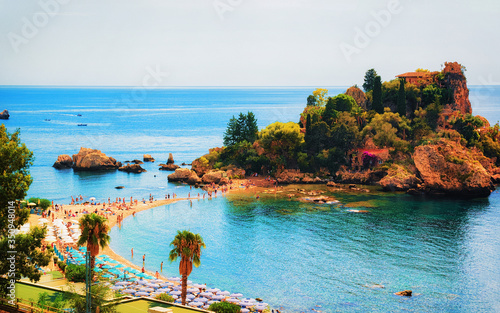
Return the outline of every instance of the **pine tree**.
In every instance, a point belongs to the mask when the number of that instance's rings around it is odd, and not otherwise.
[[[381,78],[380,76],[376,76],[374,81],[373,92],[373,98],[372,109],[376,111],[377,113],[381,114],[385,111],[384,110],[382,102],[382,95]]]
[[[401,115],[399,116],[405,117],[407,112],[406,111],[406,104],[405,85],[405,81],[404,79],[400,79],[400,87],[398,92],[397,105],[397,112]]]
[[[241,142],[246,141],[253,143],[257,138],[258,128],[257,124],[257,120],[252,112],[248,112],[247,114],[240,113],[238,117],[233,116],[228,123],[228,125],[223,137],[223,142],[225,146],[231,146]]]
[[[374,86],[375,78],[377,76],[377,72],[372,68],[373,69],[369,69],[365,74],[363,86],[363,89],[367,92],[371,90],[373,90]]]
[[[246,129],[245,140],[252,144],[257,138],[258,131],[257,120],[253,112],[248,112],[246,118],[245,131]]]

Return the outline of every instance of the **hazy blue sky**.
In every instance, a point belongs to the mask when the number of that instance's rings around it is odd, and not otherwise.
[[[375,68],[385,81],[392,79],[395,75],[422,67],[439,71],[444,61],[457,61],[466,66],[469,84],[500,84],[499,48],[500,4],[498,0],[465,1],[461,0],[351,0],[347,1],[321,0],[107,0],[0,0],[0,85],[154,85],[158,83],[163,86],[325,86],[362,84],[364,74],[368,68]]]

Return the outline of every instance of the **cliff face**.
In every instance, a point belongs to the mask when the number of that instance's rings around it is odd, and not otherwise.
[[[481,163],[481,153],[472,151],[456,143],[442,138],[437,144],[421,146],[416,147],[413,158],[418,174],[424,183],[417,188],[421,191],[428,193],[442,193],[470,197],[477,197],[488,196],[494,189],[491,176]]]
[[[91,149],[82,147],[78,154],[74,154],[72,158],[74,163],[73,168],[75,170],[85,171],[104,170],[118,169],[121,165],[121,163],[116,161],[114,158],[107,156],[99,150]]]
[[[467,86],[466,78],[462,72],[462,67],[459,63],[455,62],[446,62],[443,71],[445,77],[444,86],[452,91],[453,95],[452,102],[445,105],[445,109],[448,109],[452,111],[460,111],[463,115],[472,113],[471,104],[469,100],[469,90]]]

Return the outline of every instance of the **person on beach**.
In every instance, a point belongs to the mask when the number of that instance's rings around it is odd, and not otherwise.
[[[163,265],[163,260],[161,263],[161,271],[162,273]]]
[[[143,264],[142,270],[141,268],[142,273],[145,273],[145,269]]]
[[[131,256],[133,259],[133,247],[131,250]]]
[[[159,274],[157,270],[155,274],[156,279],[159,279]]]

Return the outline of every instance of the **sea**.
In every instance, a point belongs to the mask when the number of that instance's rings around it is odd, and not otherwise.
[[[400,193],[384,193],[372,187],[369,192],[327,192],[338,200],[338,204],[320,205],[291,201],[283,194],[263,193],[259,199],[250,193],[180,202],[147,210],[125,219],[121,228],[115,227],[111,230],[111,249],[142,267],[142,255],[146,253],[146,270],[157,271],[164,262],[162,275],[178,276],[178,263],[168,263],[169,245],[178,230],[187,229],[203,236],[206,245],[201,258],[201,267],[193,269],[190,280],[251,297],[260,297],[273,308],[286,312],[499,312],[500,266],[500,192],[494,191],[488,198],[468,199],[415,197]],[[27,196],[47,198],[57,203],[69,204],[72,196],[94,197],[101,201],[118,197],[142,199],[151,195],[158,199],[174,193],[181,197],[203,191],[167,181],[168,172],[158,171],[158,164],[166,162],[170,152],[177,164],[188,163],[220,145],[230,117],[251,111],[255,114],[260,129],[273,122],[298,121],[308,97],[316,87],[188,87],[148,89],[131,87],[84,87],[0,86],[0,110],[7,109],[11,116],[2,122],[10,132],[20,129],[21,140],[34,153],[35,159],[30,169],[33,181]],[[98,149],[120,161],[142,159],[144,154],[151,154],[157,161],[142,165],[148,172],[138,174],[109,171],[89,173],[54,169],[52,165],[60,154],[76,154],[81,147]],[[470,97],[474,115],[485,116],[492,125],[500,120],[500,86],[470,86]],[[285,194],[300,194],[310,191],[301,186],[288,186]],[[344,92],[348,87],[327,87],[331,96]],[[411,288],[414,297],[399,297],[393,293]],[[129,254],[133,247],[135,259]]]

